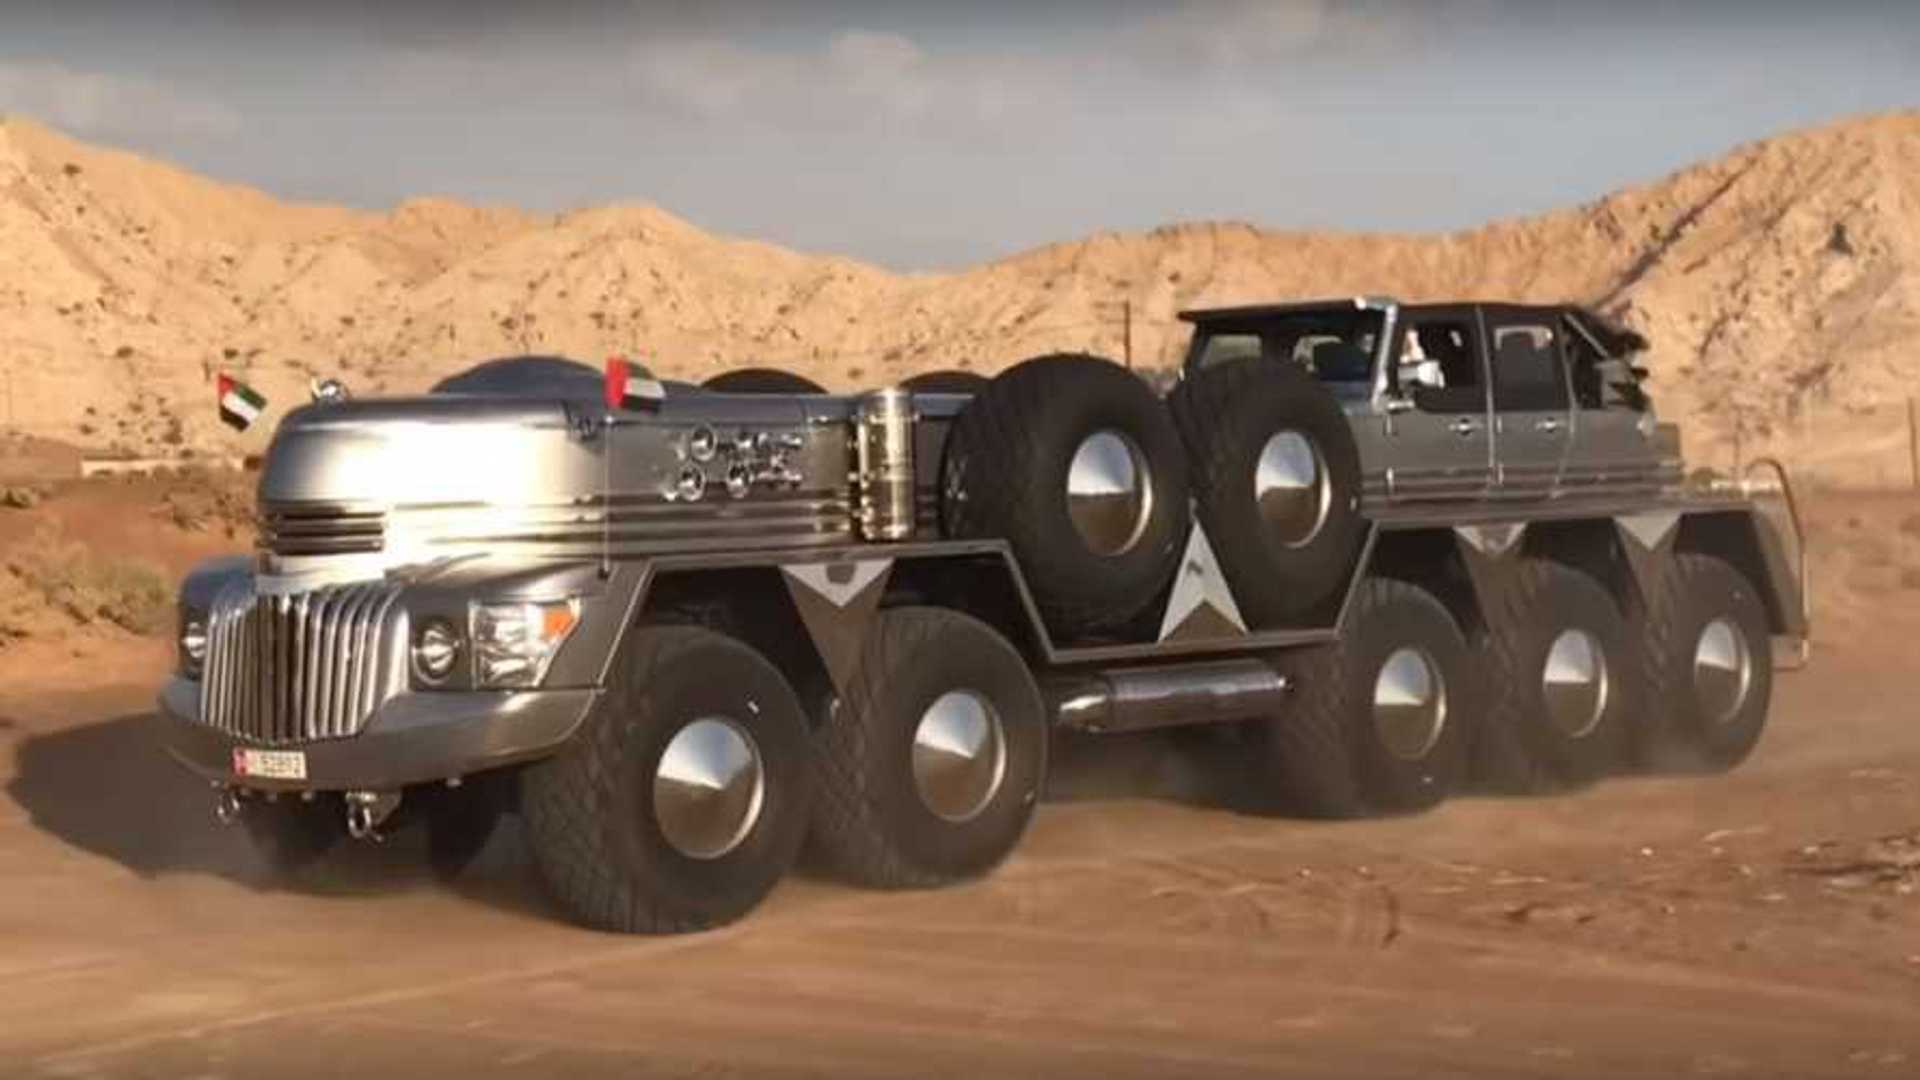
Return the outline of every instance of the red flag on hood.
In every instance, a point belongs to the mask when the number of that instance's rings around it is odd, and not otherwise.
[[[665,386],[641,368],[620,357],[609,357],[606,363],[605,386],[605,399],[609,410],[657,408],[665,397]]]

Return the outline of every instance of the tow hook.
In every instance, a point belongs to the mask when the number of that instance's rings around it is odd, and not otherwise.
[[[385,838],[378,830],[390,818],[401,802],[400,792],[348,791],[345,796],[347,806],[346,823],[349,834],[354,840],[370,840],[376,843],[383,842]]]
[[[233,787],[219,786],[216,790],[216,805],[214,811],[217,822],[223,826],[232,826],[239,820],[243,810],[242,802],[238,792]]]

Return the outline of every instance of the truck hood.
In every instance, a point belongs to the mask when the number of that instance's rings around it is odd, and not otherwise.
[[[670,397],[655,410],[623,413],[609,429],[602,403],[548,398],[446,395],[316,404],[288,414],[269,446],[259,487],[262,545],[269,569],[284,573],[370,574],[475,554],[508,559],[579,559],[758,546],[813,546],[844,541],[850,535],[848,403],[840,399],[691,393]]]
[[[570,412],[580,407],[555,401],[438,396],[310,405],[288,414],[269,445],[258,490],[262,505],[329,503],[391,507],[410,504],[541,501],[598,490],[598,455],[575,438]]]

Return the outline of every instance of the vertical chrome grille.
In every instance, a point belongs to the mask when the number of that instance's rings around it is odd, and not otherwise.
[[[400,588],[377,582],[331,587],[291,594],[258,594],[250,580],[231,584],[217,596],[208,619],[209,646],[202,684],[202,723],[268,746],[354,736],[379,705],[405,688],[407,677],[407,618],[397,603]]]

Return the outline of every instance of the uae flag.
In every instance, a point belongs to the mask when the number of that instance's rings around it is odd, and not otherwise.
[[[605,373],[605,399],[609,410],[657,408],[665,397],[665,386],[642,369],[618,356],[607,359]]]
[[[244,431],[249,428],[264,410],[267,400],[256,391],[224,373],[218,377],[218,398],[221,420],[238,431]]]

